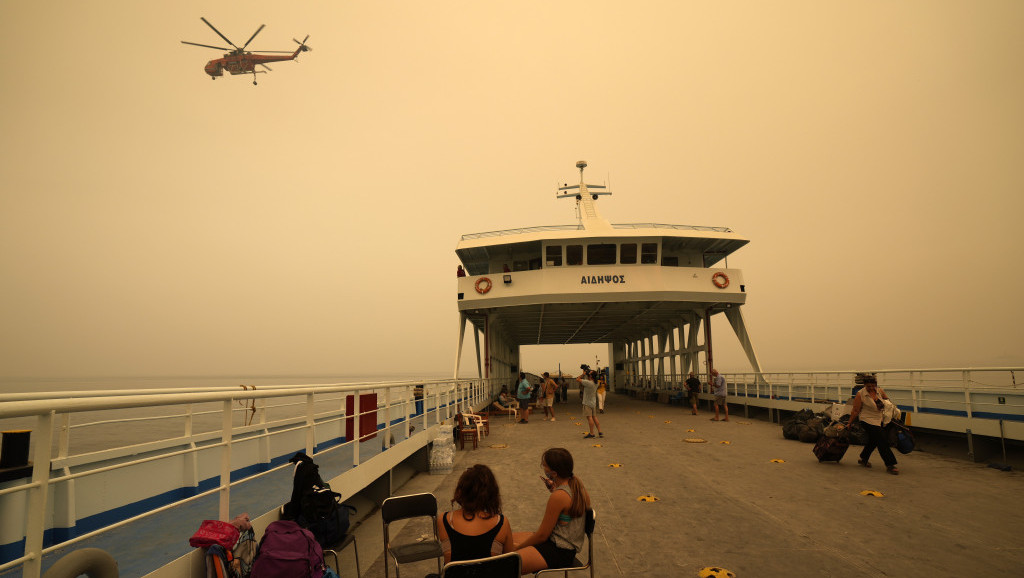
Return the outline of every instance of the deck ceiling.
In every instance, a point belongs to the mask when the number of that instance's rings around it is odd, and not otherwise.
[[[586,344],[593,343],[626,342],[638,339],[650,333],[680,325],[692,314],[698,312],[702,315],[705,308],[714,305],[721,308],[724,304],[660,301],[638,301],[634,302],[566,303],[527,305],[465,311],[471,322],[483,332],[485,316],[492,330],[502,333],[514,345]]]

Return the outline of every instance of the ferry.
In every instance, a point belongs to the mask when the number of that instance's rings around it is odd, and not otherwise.
[[[977,442],[1024,440],[1024,399],[1015,380],[1023,368],[852,369],[832,372],[764,372],[742,314],[747,292],[742,270],[728,267],[728,257],[749,242],[727,227],[650,223],[612,224],[598,211],[599,198],[611,194],[606,185],[586,184],[581,160],[578,183],[557,188],[555,200],[575,202],[578,223],[465,234],[454,249],[463,273],[456,283],[458,324],[453,376],[442,380],[262,386],[258,388],[185,388],[0,394],[0,426],[6,429],[0,474],[0,576],[39,577],[59,560],[89,546],[107,551],[117,562],[121,575],[175,578],[206,576],[202,552],[188,547],[187,539],[203,519],[227,519],[248,511],[258,532],[278,517],[278,509],[291,495],[291,456],[300,451],[316,458],[323,477],[365,516],[419,473],[427,471],[430,446],[461,411],[485,409],[501,387],[511,385],[522,370],[521,347],[542,344],[607,344],[610,391],[639,400],[666,401],[677,393],[690,370],[702,374],[714,365],[710,320],[724,314],[745,355],[749,371],[724,373],[734,416],[765,412],[775,422],[785,412],[847,399],[857,371],[875,371],[882,386],[899,402],[913,426],[964,435],[969,455]],[[118,446],[76,451],[82,438],[105,426],[132,433]],[[469,329],[475,348],[476,378],[459,377]],[[24,445],[25,430],[31,430],[31,447]]]
[[[597,200],[613,193],[604,185],[586,184],[582,174],[588,163],[579,160],[580,183],[559,187],[556,198],[574,200],[579,224],[528,228],[464,235],[455,250],[467,275],[459,278],[458,301],[461,328],[456,367],[461,356],[464,329],[468,321],[482,334],[485,347],[481,377],[507,377],[518,374],[519,348],[525,345],[608,343],[609,383],[621,389],[637,384],[641,362],[657,358],[662,375],[667,358],[670,378],[698,370],[698,356],[705,354],[708,369],[713,366],[710,319],[714,314],[726,315],[755,374],[762,372],[741,312],[747,296],[742,271],[728,267],[728,256],[749,242],[727,227],[644,223],[612,224],[600,215]],[[655,337],[669,355],[657,356],[651,349],[651,339]],[[703,330],[705,343],[697,343]]]

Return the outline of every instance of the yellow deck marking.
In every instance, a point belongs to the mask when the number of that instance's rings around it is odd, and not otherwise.
[[[736,573],[720,567],[705,567],[700,570],[698,574],[698,578],[736,578]]]
[[[687,433],[695,433],[695,429],[691,429],[693,428],[687,430]]]
[[[651,495],[644,495],[646,496],[641,496],[637,498],[638,501],[643,502],[651,502],[660,501],[658,500],[660,499],[655,496]]]
[[[593,447],[599,448],[603,446],[600,444],[595,444],[594,443]]]
[[[881,492],[870,490],[865,490],[860,492],[860,495],[876,497],[884,497],[884,496]]]
[[[493,444],[488,447],[495,449],[505,449],[509,447],[508,444]]]
[[[700,438],[685,438],[684,441],[690,443],[706,443],[707,440]]]
[[[720,444],[729,445],[731,444],[731,441],[721,441]]]
[[[771,462],[774,463],[785,463],[785,460],[779,459],[772,459]]]
[[[610,464],[609,463],[609,467],[616,468],[618,468],[622,467],[622,464],[614,463]]]
[[[667,420],[663,422],[666,424],[671,424],[672,422],[671,420]]]

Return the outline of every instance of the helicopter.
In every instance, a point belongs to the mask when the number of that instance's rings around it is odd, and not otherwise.
[[[261,25],[243,46],[239,47],[232,42],[208,21],[203,17],[199,18],[230,45],[233,49],[185,41],[180,41],[185,44],[227,51],[223,58],[212,60],[205,65],[204,71],[210,75],[212,80],[223,75],[225,70],[234,75],[251,73],[254,77],[253,84],[257,86],[256,73],[265,73],[273,70],[265,63],[295,60],[300,53],[313,50],[304,43],[309,39],[308,34],[302,42],[292,38],[299,46],[294,52],[282,51],[266,51],[262,54],[247,53],[246,48],[265,26]],[[256,70],[256,66],[261,66],[267,70]],[[272,54],[286,54],[289,56],[276,56]]]

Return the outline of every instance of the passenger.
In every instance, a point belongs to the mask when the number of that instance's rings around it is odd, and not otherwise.
[[[489,409],[490,413],[512,414],[516,413],[515,407],[516,403],[508,394],[504,387]]]
[[[466,272],[464,269],[462,265],[458,265],[457,272],[457,277],[462,278],[462,277],[466,277]]]
[[[595,437],[594,430],[596,425],[598,437],[604,438],[599,421],[596,416],[597,402],[597,398],[596,394],[597,388],[595,381],[597,379],[596,372],[590,370],[586,370],[578,379],[581,386],[583,413],[587,418],[589,427],[589,433],[584,436],[584,439]]]
[[[714,397],[715,417],[710,421],[719,421],[719,408],[723,409],[725,418],[720,421],[729,421],[728,412],[728,408],[726,400],[727,391],[725,378],[718,373],[717,369],[711,369],[712,380],[711,387]]]
[[[600,373],[598,377],[597,386],[597,408],[599,413],[604,413],[604,407],[606,395],[607,385],[605,377],[603,373]]]
[[[543,372],[544,382],[542,385],[543,405],[545,413],[545,420],[549,420],[548,415],[550,412],[550,421],[555,421],[555,415],[553,405],[556,396],[557,384],[550,378],[550,374],[547,372]]]
[[[689,376],[685,382],[688,390],[689,402],[692,408],[692,415],[698,415],[697,406],[699,400],[700,386],[700,381],[695,377],[694,372],[690,372]]]
[[[514,535],[515,547],[522,559],[522,574],[530,574],[546,568],[567,568],[573,565],[575,557],[582,549],[585,532],[585,514],[590,505],[590,498],[581,481],[573,474],[573,459],[569,451],[563,448],[551,448],[544,452],[541,463],[544,474],[541,478],[550,493],[541,523],[534,533],[521,532]]]
[[[520,381],[518,385],[517,393],[516,397],[519,404],[519,410],[523,415],[518,423],[524,424],[528,423],[530,411],[530,404],[532,393],[534,388],[527,379],[524,372],[520,372]]]
[[[514,551],[510,522],[502,514],[499,487],[490,467],[477,463],[463,472],[459,479],[451,502],[460,508],[440,515],[437,520],[437,528],[446,562],[479,559]]]
[[[876,448],[884,463],[889,474],[898,475],[897,461],[889,445],[889,439],[886,431],[882,426],[882,417],[884,405],[883,400],[889,399],[886,393],[881,389],[877,387],[877,378],[873,376],[864,376],[864,386],[855,397],[849,421],[851,426],[859,417],[868,437],[868,442],[864,445],[857,463],[870,469],[869,457]]]
[[[568,403],[568,381],[565,377],[560,375],[561,391],[561,401],[564,403]]]

